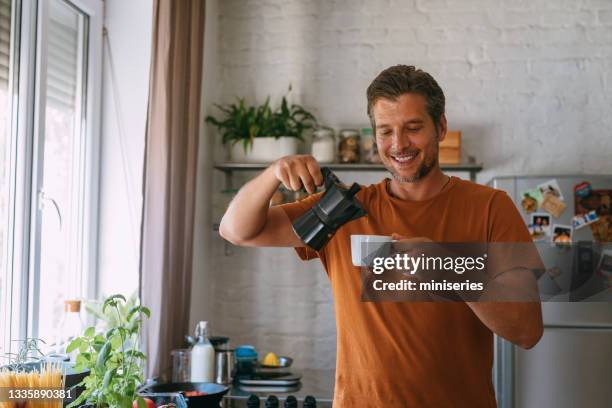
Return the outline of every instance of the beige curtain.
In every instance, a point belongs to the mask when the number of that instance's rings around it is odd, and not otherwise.
[[[170,351],[181,346],[185,334],[190,332],[189,321],[194,212],[201,93],[205,14],[205,0],[154,0],[153,36],[149,101],[144,168],[144,196],[140,271],[142,304],[150,308],[152,313],[143,330],[143,347],[147,358],[146,377],[160,376],[169,379],[171,375]]]

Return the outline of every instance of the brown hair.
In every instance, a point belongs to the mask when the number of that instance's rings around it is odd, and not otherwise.
[[[439,126],[441,117],[445,110],[445,97],[443,91],[433,77],[428,73],[413,66],[403,65],[396,65],[383,70],[372,82],[367,89],[367,113],[369,117],[373,128],[375,128],[375,123],[372,113],[372,109],[375,103],[380,99],[384,99],[395,100],[403,94],[410,93],[414,93],[422,95],[426,100],[428,113],[432,119],[436,127]]]

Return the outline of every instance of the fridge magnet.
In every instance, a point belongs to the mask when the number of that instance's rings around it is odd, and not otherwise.
[[[575,214],[582,214],[587,213],[590,211],[595,210],[599,216],[612,215],[611,207],[612,205],[612,190],[592,190],[588,196],[575,196]]]
[[[612,189],[601,189],[597,190],[592,190],[588,196],[583,197],[575,195],[575,214],[585,214],[594,210],[598,216],[598,220],[590,224],[590,227],[593,235],[593,239],[598,242],[612,242]]]
[[[558,244],[571,244],[572,240],[572,227],[568,225],[555,224],[552,228],[552,242]]]
[[[543,196],[538,188],[533,188],[535,189],[530,189],[525,191],[521,193],[522,199],[521,205],[526,213],[531,213],[535,211],[539,208],[543,201]]]
[[[545,235],[550,235],[551,218],[550,214],[546,213],[531,213],[531,224],[540,228]]]
[[[567,206],[560,198],[548,192],[544,197],[544,201],[542,203],[541,208],[551,214],[556,218],[559,218]]]
[[[612,216],[608,215],[604,216],[600,216],[598,220],[592,223],[590,226],[593,236],[593,240],[597,242],[612,242]]]
[[[546,233],[542,227],[541,225],[531,224],[528,225],[528,230],[530,234],[533,241],[537,241],[541,240],[546,237]]]
[[[574,229],[578,229],[590,224],[600,219],[595,210],[593,210],[585,214],[581,214],[575,215],[572,219],[572,225]]]
[[[591,193],[592,189],[591,185],[588,181],[584,181],[574,186],[574,192],[575,196],[580,197],[588,197]]]
[[[560,199],[560,200],[564,200],[564,198],[558,183],[556,179],[552,179],[537,186],[541,193],[544,197],[548,194],[550,194]]]

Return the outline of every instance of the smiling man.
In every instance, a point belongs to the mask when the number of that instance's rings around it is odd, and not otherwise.
[[[496,405],[491,375],[493,359],[493,332],[524,348],[532,348],[543,334],[540,303],[432,302],[361,302],[360,270],[351,264],[350,236],[354,234],[394,235],[398,238],[420,241],[451,242],[530,242],[531,238],[514,204],[504,192],[445,175],[438,164],[438,145],[447,132],[444,94],[434,79],[427,73],[410,66],[398,65],[386,69],[377,76],[367,89],[367,107],[381,158],[393,178],[363,188],[357,195],[369,214],[341,227],[325,247],[317,252],[305,246],[292,229],[292,221],[309,209],[320,199],[320,193],[294,203],[269,208],[269,200],[281,183],[287,188],[297,190],[303,187],[312,194],[323,181],[319,166],[311,156],[289,156],[278,160],[242,188],[230,205],[221,223],[220,234],[237,245],[295,247],[301,259],[319,258],[328,274],[333,292],[337,330],[337,356],[334,407],[492,407]]]

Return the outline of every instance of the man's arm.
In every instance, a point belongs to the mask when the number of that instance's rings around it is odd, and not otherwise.
[[[222,237],[235,245],[260,247],[264,246],[281,247],[297,247],[305,246],[293,230],[292,225],[288,217],[282,209],[269,206],[270,199],[282,182],[287,189],[298,190],[303,186],[310,193],[314,193],[317,186],[322,184],[323,180],[319,166],[312,156],[302,155],[282,157],[266,169],[255,178],[244,185],[230,204],[221,221],[219,232]]]
[[[530,268],[540,268],[540,257],[537,249],[533,246],[531,237],[521,215],[508,195],[499,191],[493,198],[490,209],[489,220],[489,235],[487,241],[492,243],[509,243],[505,250],[500,253],[499,244],[492,250],[496,254],[495,259],[501,259],[499,266],[511,266],[512,260],[504,260],[503,255],[510,251],[510,255],[519,259],[523,267],[506,274],[495,276],[490,285],[491,293],[496,294],[495,286],[501,287],[503,291],[508,293],[510,299],[539,299],[538,285]],[[468,303],[468,305],[482,322],[496,334],[525,349],[533,348],[543,335],[543,323],[540,301],[508,302],[488,302],[482,300],[478,302]],[[511,297],[514,290],[520,290],[520,296]],[[493,296],[492,299],[500,299],[500,296]]]
[[[529,349],[536,345],[542,336],[543,332],[541,305],[539,302],[467,302],[468,305],[483,324],[496,334],[525,349]]]
[[[525,349],[531,348],[536,345],[543,333],[542,315],[540,302],[507,302],[484,301],[472,302],[466,301],[467,304],[482,323],[494,333]],[[489,283],[485,291],[490,299],[497,299],[507,294],[510,299],[539,299],[537,284],[530,270],[515,270]],[[427,237],[406,238],[398,234],[392,234],[393,239],[402,243],[410,244],[425,243],[434,243]],[[517,290],[512,294],[505,293],[512,290]]]

